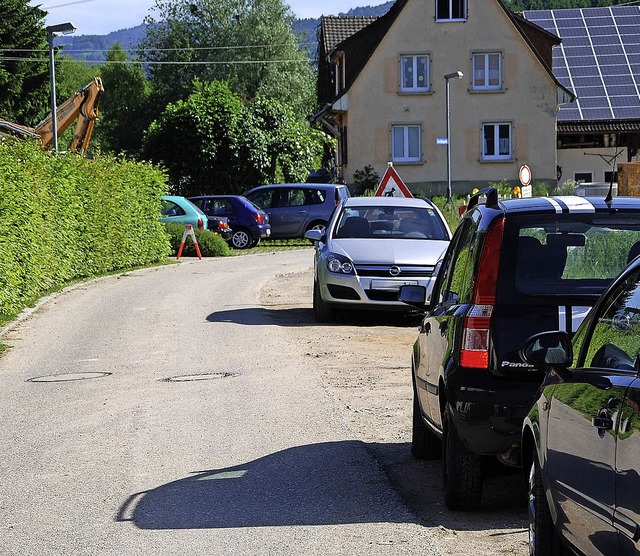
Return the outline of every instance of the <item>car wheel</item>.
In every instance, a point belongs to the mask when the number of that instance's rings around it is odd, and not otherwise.
[[[424,422],[421,414],[415,382],[413,380],[413,411],[412,428],[411,451],[412,455],[419,459],[437,459],[441,456],[442,450],[442,442],[429,428]]]
[[[318,284],[314,280],[313,297],[313,307],[315,315],[317,321],[321,323],[332,322],[334,319],[334,311],[326,305],[324,301],[322,300]]]
[[[232,246],[237,249],[244,249],[248,248],[252,246],[253,240],[250,234],[246,230],[242,229],[237,229],[239,230],[234,230],[231,240]]]
[[[557,556],[561,553],[560,546],[560,540],[556,533],[552,522],[549,508],[542,481],[540,468],[536,454],[534,454],[529,476],[528,494],[529,494],[528,512],[529,522],[529,552],[530,556]]]
[[[314,222],[313,222],[308,226],[306,231],[313,230],[317,230],[323,233],[326,229],[326,227],[327,223],[322,221],[316,221]]]
[[[482,494],[482,465],[481,457],[467,449],[462,442],[456,430],[451,414],[452,410],[447,403],[444,419],[443,440],[443,486],[445,502],[449,509],[467,511],[479,508]]]

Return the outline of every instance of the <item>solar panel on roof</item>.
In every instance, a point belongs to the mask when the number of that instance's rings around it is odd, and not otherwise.
[[[580,99],[581,103],[585,98],[596,97],[604,97],[605,93],[604,87],[600,86],[590,86],[588,87],[582,87],[582,93]]]
[[[607,109],[610,107],[609,103],[606,98],[602,97],[581,97],[580,104],[583,110],[588,109],[593,109],[598,108]]]
[[[616,45],[600,46],[595,47],[595,54],[598,56],[605,56],[619,54],[623,54],[624,52],[623,48],[621,44],[614,44]]]
[[[611,109],[607,108],[595,108],[591,109],[587,108],[588,109],[582,109],[581,112],[584,120],[592,120],[611,119],[614,117]]]
[[[640,6],[615,6],[611,7],[555,10],[525,11],[524,17],[563,39],[562,45],[553,52],[553,71],[561,83],[574,91],[578,97],[577,101],[560,107],[558,119],[564,121],[610,119],[614,116],[609,106],[613,106],[616,118],[640,118]]]
[[[568,108],[572,105],[564,105],[558,114],[558,121],[568,121],[581,120],[583,119],[580,112],[577,107],[575,108]]]
[[[636,119],[640,118],[640,108],[620,108],[615,110],[615,117],[619,119]],[[605,119],[607,118],[602,118]]]
[[[612,98],[620,96],[624,97],[629,96],[634,96],[637,92],[637,91],[634,85],[608,85],[607,89],[609,94],[610,98]],[[604,95],[604,88],[602,93]]]

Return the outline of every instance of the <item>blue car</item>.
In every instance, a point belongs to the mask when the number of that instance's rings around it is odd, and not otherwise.
[[[350,195],[346,186],[341,184],[328,184],[306,183],[304,184],[276,184],[257,187],[245,193],[246,197],[252,202],[263,209],[268,215],[272,229],[271,234],[273,238],[301,238],[309,230],[313,229],[323,231],[330,219],[336,207]]]
[[[267,214],[243,196],[231,195],[212,195],[208,196],[189,197],[189,200],[201,210],[209,219],[217,217],[226,217],[232,230],[230,242],[235,249],[244,249],[256,246],[264,238],[269,238],[271,234],[271,228]]]

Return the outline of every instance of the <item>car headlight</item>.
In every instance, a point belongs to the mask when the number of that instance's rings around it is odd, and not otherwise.
[[[330,272],[338,274],[347,274],[351,275],[355,274],[353,263],[346,257],[337,254],[331,253],[327,259],[327,267]]]

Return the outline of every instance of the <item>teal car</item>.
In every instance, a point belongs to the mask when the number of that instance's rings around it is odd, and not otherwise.
[[[183,196],[163,196],[161,209],[162,217],[158,220],[161,222],[173,222],[187,225],[191,225],[196,229],[204,230],[208,228],[208,223],[207,216],[196,206]]]

